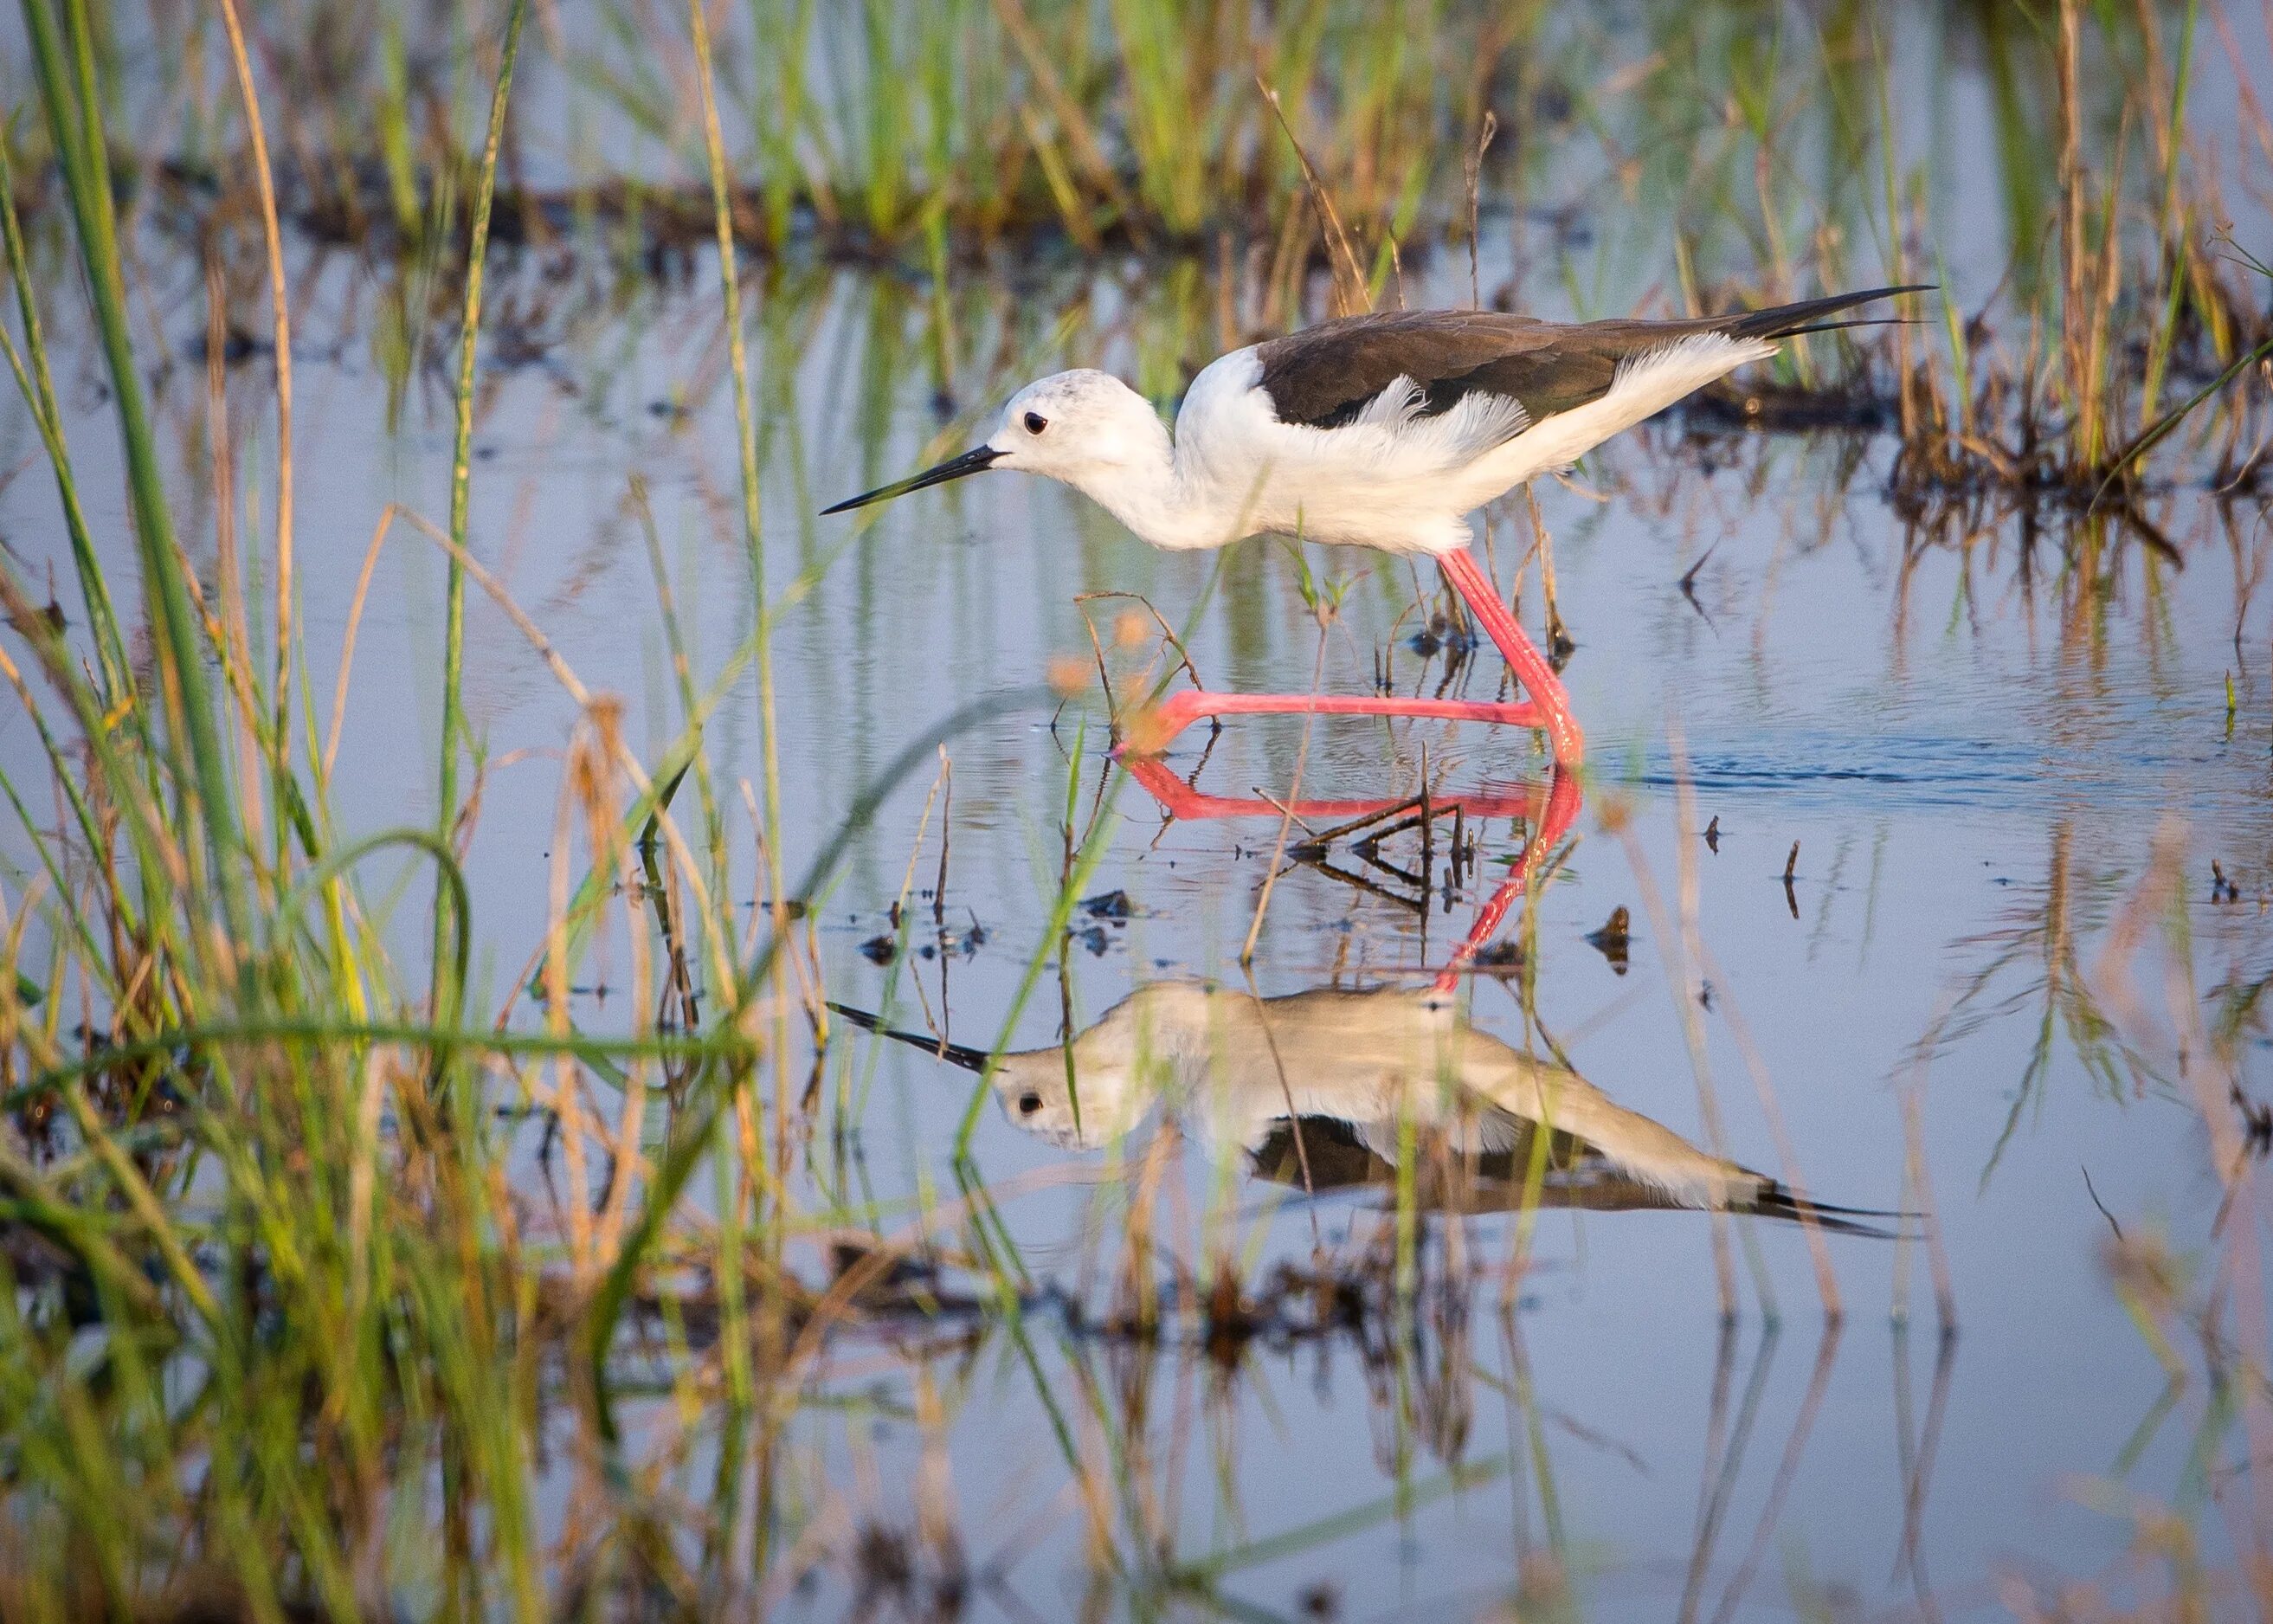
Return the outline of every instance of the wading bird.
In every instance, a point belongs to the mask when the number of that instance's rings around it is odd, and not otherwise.
[[[1469,547],[1468,513],[1535,476],[1566,466],[1598,444],[1742,365],[1773,355],[1789,336],[1864,323],[1838,313],[1917,288],[1884,288],[1720,317],[1564,324],[1484,311],[1393,312],[1339,319],[1221,356],[1194,379],[1170,432],[1147,401],[1111,375],[1087,368],[1053,374],[1018,391],[987,442],[930,470],[823,510],[832,515],[995,468],[1036,472],[1080,489],[1152,545],[1171,550],[1212,549],[1262,531],[1433,557],[1510,665],[1528,699],[1511,703],[1390,696],[1245,695],[1182,690],[1138,719],[1123,748],[1152,755],[1198,718],[1258,712],[1396,715],[1502,723],[1545,730],[1558,766],[1571,770],[1583,758],[1583,735],[1557,673],[1510,613]]]

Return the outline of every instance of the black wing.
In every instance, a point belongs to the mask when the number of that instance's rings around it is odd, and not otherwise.
[[[1617,320],[1562,325],[1493,312],[1391,312],[1339,319],[1257,346],[1263,387],[1282,422],[1326,429],[1350,423],[1397,378],[1408,378],[1423,391],[1420,415],[1437,415],[1477,392],[1515,401],[1531,425],[1598,399],[1611,388],[1620,363],[1672,341],[1700,334],[1769,340],[1850,323],[1825,321],[1837,312],[1917,288],[1905,286],[1849,293],[1724,316],[1662,321]]]

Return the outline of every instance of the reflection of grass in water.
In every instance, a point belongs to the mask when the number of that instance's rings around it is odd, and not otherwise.
[[[1964,979],[1944,1013],[1919,1044],[1923,1058],[1954,1050],[1988,1025],[2035,1009],[2034,1036],[2006,1119],[1981,1173],[1984,1188],[2025,1116],[2041,1107],[2063,1037],[2076,1064],[2105,1097],[2118,1102],[2160,1079],[2110,1019],[2081,962],[2079,944],[2104,928],[2120,879],[2077,873],[2071,825],[2064,822],[2054,827],[2045,881],[2007,911],[2010,924],[1958,944],[1985,954],[1985,959]]]
[[[2239,1026],[2224,993],[2202,994],[2187,889],[2187,837],[2169,823],[2160,830],[2094,971],[2127,1050],[2170,1050],[2184,1097],[2198,1118],[2221,1198],[2197,1247],[2188,1248],[2165,1230],[2166,1217],[2117,1214],[2090,1193],[2110,1230],[2101,1255],[2113,1291],[2169,1378],[2102,1475],[2078,1477],[2063,1485],[2069,1499],[2135,1530],[2127,1556],[2097,1583],[2070,1587],[2066,1605],[2096,1607],[2108,1592],[2127,1591],[2159,1617],[2211,1617],[2228,1596],[2247,1596],[2262,1613],[2273,1596],[2263,1559],[2262,1480],[2273,1436],[2273,1389],[2268,1387],[2269,1321],[2262,1262],[2262,1184],[2267,1147],[2262,1110],[2242,1091],[2238,1037],[2254,1018],[2245,1014]],[[2166,1499],[2132,1482],[2139,1463],[2173,1416],[2189,1421],[2173,1490]],[[2232,1539],[2233,1564],[2221,1568],[2204,1553]],[[2159,981],[2162,1010],[2151,1011],[2143,986]],[[2228,1519],[2224,1528],[2203,1529],[2214,1508]]]

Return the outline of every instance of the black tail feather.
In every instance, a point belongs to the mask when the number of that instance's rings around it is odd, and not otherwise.
[[[1861,318],[1820,322],[1790,329],[1777,336],[1785,337],[1879,326],[1924,326],[1924,322],[1917,318],[1902,317],[1881,317],[1878,318]]]
[[[1822,319],[1865,304],[1899,295],[1933,290],[1934,284],[1911,284],[1840,294],[1740,313],[1725,319],[1721,330],[1737,338],[1777,339],[1820,329]]]
[[[924,1050],[957,1067],[975,1072],[983,1071],[988,1063],[989,1052],[928,1035],[885,1027],[876,1015],[831,1000],[827,1007],[852,1024],[881,1037],[891,1039]]]
[[[1894,1238],[1898,1231],[1864,1220],[1888,1220],[1899,1224],[1915,1220],[1918,1214],[1892,1210],[1858,1208],[1826,1203],[1796,1195],[1784,1185],[1771,1183],[1756,1198],[1752,1208],[1761,1214],[1804,1223],[1812,1222],[1829,1232],[1880,1238]]]

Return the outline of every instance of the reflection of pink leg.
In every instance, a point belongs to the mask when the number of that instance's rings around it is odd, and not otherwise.
[[[1158,756],[1184,728],[1201,718],[1235,714],[1369,715],[1469,721],[1542,729],[1548,732],[1557,767],[1574,771],[1584,758],[1584,734],[1571,712],[1566,692],[1552,667],[1498,598],[1497,590],[1471,553],[1463,548],[1440,556],[1440,567],[1507,661],[1529,700],[1509,703],[1376,696],[1238,695],[1186,689],[1128,719],[1117,752],[1126,759]]]
[[[1526,890],[1538,862],[1560,841],[1575,820],[1583,799],[1576,779],[1560,769],[1555,772],[1532,834],[1506,879],[1479,911],[1475,920],[1434,984],[1439,992],[1450,992],[1457,987],[1460,976],[1498,929],[1511,908]]]
[[[1532,831],[1505,880],[1479,910],[1474,923],[1436,979],[1437,990],[1451,992],[1527,888],[1538,864],[1569,833],[1584,800],[1576,777],[1557,770],[1545,787],[1517,786],[1432,800],[1432,811],[1446,815],[1457,808],[1471,817],[1523,817],[1532,821]],[[1307,821],[1360,818],[1407,805],[1411,799],[1312,800],[1291,803],[1206,794],[1189,786],[1158,758],[1125,759],[1122,768],[1175,819],[1195,820],[1293,815]]]
[[[1288,811],[1309,823],[1333,822],[1366,817],[1411,804],[1411,797],[1384,799],[1317,799],[1284,802],[1253,797],[1228,797],[1208,794],[1188,785],[1158,756],[1125,758],[1121,764],[1133,780],[1154,798],[1173,818],[1188,821],[1285,816]],[[1516,785],[1431,797],[1431,811],[1437,816],[1450,816],[1456,808],[1470,818],[1530,816],[1541,804],[1541,793],[1535,786]]]

